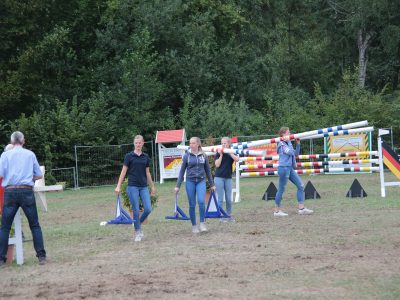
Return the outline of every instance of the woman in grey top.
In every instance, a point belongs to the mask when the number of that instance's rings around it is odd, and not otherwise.
[[[204,223],[205,217],[205,206],[206,184],[206,175],[213,191],[215,191],[215,188],[208,159],[202,150],[201,145],[201,140],[197,137],[192,137],[190,140],[190,148],[184,155],[182,159],[182,164],[181,168],[175,189],[175,192],[178,193],[186,170],[186,190],[189,203],[189,212],[192,225],[192,232],[196,234],[200,232],[205,232],[207,229]],[[199,228],[196,224],[196,216],[195,212],[196,202],[196,195],[199,208],[200,223]]]

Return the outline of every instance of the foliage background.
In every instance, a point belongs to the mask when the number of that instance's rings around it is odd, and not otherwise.
[[[5,145],[11,132],[18,128],[27,136],[27,147],[34,150],[47,169],[73,166],[73,145],[124,144],[140,132],[147,139],[154,138],[155,130],[185,128],[189,136],[199,137],[274,133],[285,124],[295,132],[366,119],[376,127],[393,127],[395,145],[400,144],[400,95],[399,91],[400,63],[400,2],[388,0],[319,0],[315,1],[275,0],[153,0],[149,1],[121,0],[31,0],[27,1],[5,0],[0,2],[0,142]],[[364,85],[360,81],[362,71],[360,41],[366,41]]]

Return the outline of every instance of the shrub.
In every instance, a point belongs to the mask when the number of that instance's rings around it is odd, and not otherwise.
[[[131,204],[126,190],[128,186],[128,179],[125,179],[121,187],[120,196],[121,194],[122,201],[122,205],[126,208],[132,210]],[[152,209],[156,207],[157,205],[158,199],[158,195],[155,195],[153,196],[150,194],[151,204]],[[143,206],[142,201],[139,201],[139,209],[142,210],[143,208]],[[149,192],[150,192],[150,188],[149,187]]]

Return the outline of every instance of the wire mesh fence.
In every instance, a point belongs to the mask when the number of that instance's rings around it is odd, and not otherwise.
[[[60,168],[52,169],[51,172],[52,176],[54,179],[56,184],[60,184],[63,185],[64,189],[76,189],[76,183],[77,185],[76,178],[76,172],[75,167],[71,167],[67,168]]]
[[[76,188],[89,187],[108,185],[113,185],[117,183],[122,167],[124,158],[127,153],[133,150],[133,144],[123,144],[121,145],[84,146],[75,146],[76,178]],[[154,142],[152,141],[147,141],[143,147],[143,152],[149,155],[151,161],[150,168],[152,174],[156,173],[155,167]]]

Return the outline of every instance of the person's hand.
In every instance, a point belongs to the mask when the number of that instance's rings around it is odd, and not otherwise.
[[[118,195],[120,192],[120,188],[118,185],[115,189],[115,191]]]
[[[180,187],[175,187],[174,189],[175,193],[178,193],[180,189],[178,188]]]
[[[155,196],[156,194],[156,188],[153,186],[151,189],[151,196]]]
[[[211,187],[211,190],[215,192],[216,190],[216,186],[215,185]]]
[[[296,139],[295,140],[296,144],[300,144],[300,139],[298,138]]]

